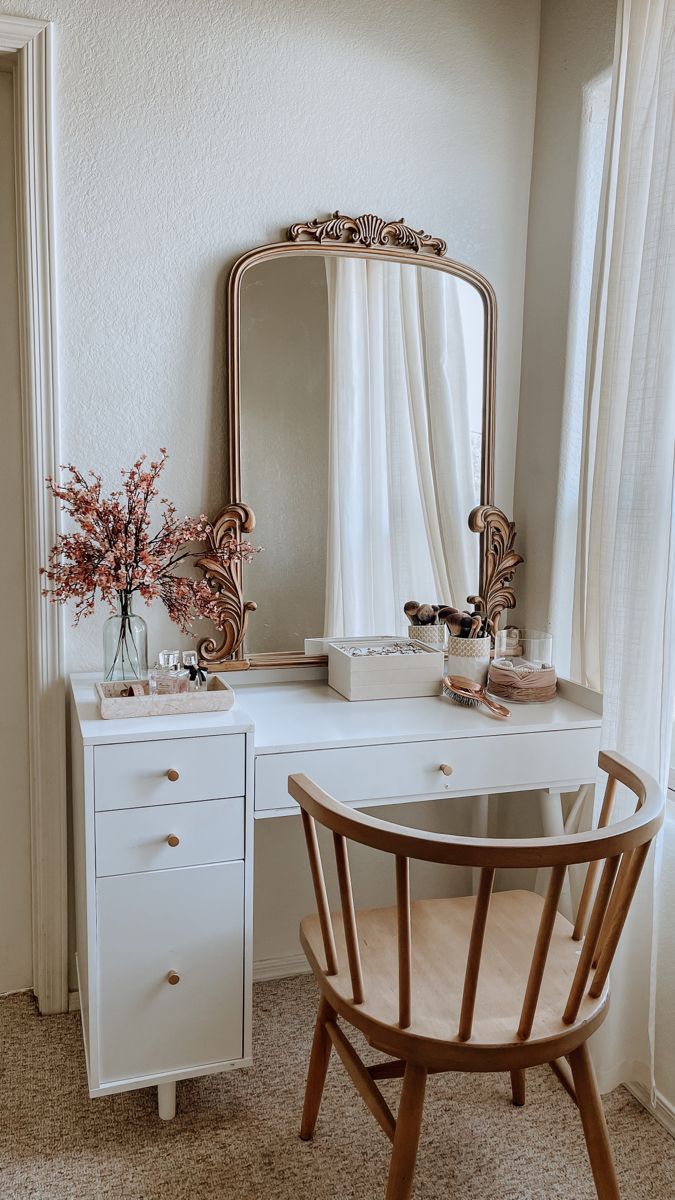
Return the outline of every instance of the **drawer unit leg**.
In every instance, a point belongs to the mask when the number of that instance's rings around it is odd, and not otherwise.
[[[565,826],[563,812],[562,793],[552,789],[546,789],[541,794],[541,805],[540,810],[544,837],[559,837],[565,835]],[[572,919],[572,904],[569,877],[569,871],[565,877],[561,899],[560,910],[567,919]],[[542,891],[548,879],[548,871],[539,870],[537,874],[537,891]]]
[[[176,1081],[167,1083],[157,1085],[158,1114],[162,1120],[170,1120],[175,1117],[176,1107]]]
[[[477,838],[486,838],[488,835],[489,795],[481,795],[473,798],[471,814],[471,836]],[[472,868],[472,893],[477,894],[481,873],[481,868]]]

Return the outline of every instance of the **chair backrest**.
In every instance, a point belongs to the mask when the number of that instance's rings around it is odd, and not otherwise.
[[[404,828],[344,806],[303,775],[289,776],[289,793],[300,805],[324,949],[327,976],[338,973],[338,960],[316,828],[317,822],[333,834],[346,951],[354,1003],[364,1003],[364,984],[347,845],[348,839],[395,856],[398,950],[399,1027],[408,1029],[412,1020],[412,955],[410,859],[481,869],[467,953],[464,984],[457,1036],[465,1042],[471,1035],[482,951],[496,869],[503,868],[552,868],[529,969],[517,1035],[523,1041],[531,1034],[566,870],[573,864],[589,864],[572,936],[584,942],[562,1018],[567,1025],[575,1021],[587,989],[593,998],[601,995],[652,840],[663,822],[664,797],[655,780],[620,756],[601,751],[598,765],[608,776],[598,828],[588,832],[552,838],[501,840],[460,837]],[[610,825],[617,783],[625,785],[637,798],[634,815]]]

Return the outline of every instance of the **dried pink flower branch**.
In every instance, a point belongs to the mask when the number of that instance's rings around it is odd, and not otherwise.
[[[200,557],[204,550],[190,551],[188,545],[207,541],[210,555],[226,566],[233,562],[251,562],[262,547],[231,537],[216,549],[212,538],[213,528],[205,516],[177,518],[175,506],[163,497],[159,502],[162,510],[159,531],[150,534],[150,505],[158,495],[157,482],[169,458],[167,451],[161,447],[160,458],[146,465],[146,455],[139,457],[129,471],[122,470],[122,487],[103,497],[101,476],[91,470],[86,477],[71,464],[63,468],[71,476],[64,484],[47,477],[47,488],[81,532],[61,533],[50,553],[48,566],[40,570],[49,585],[42,592],[53,603],[75,602],[74,624],[93,613],[98,598],[114,608],[119,594],[139,594],[148,606],[155,598],[163,601],[171,618],[184,633],[189,633],[194,619],[209,619],[221,628],[221,604],[208,582],[173,573],[181,562]]]

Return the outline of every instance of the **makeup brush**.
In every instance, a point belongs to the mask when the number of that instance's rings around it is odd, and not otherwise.
[[[404,606],[404,612],[411,625],[435,625],[438,621],[439,605],[420,603],[416,601],[407,601]]]

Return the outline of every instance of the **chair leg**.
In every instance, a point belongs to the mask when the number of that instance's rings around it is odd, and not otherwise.
[[[423,1110],[427,1073],[426,1068],[410,1061],[406,1066],[399,1106],[386,1194],[386,1200],[407,1200],[411,1195]]]
[[[580,1110],[584,1133],[594,1178],[596,1190],[599,1200],[620,1200],[620,1195],[601,1098],[598,1091],[594,1070],[586,1043],[584,1043],[569,1055],[569,1060],[572,1071],[578,1106]]]
[[[326,1021],[335,1019],[335,1012],[322,995],[319,1005],[307,1077],[300,1134],[301,1140],[310,1140],[313,1135],[320,1108],[331,1050],[332,1044],[325,1028]]]
[[[524,1106],[526,1097],[525,1071],[520,1069],[510,1071],[512,1095],[512,1102],[514,1106]]]

